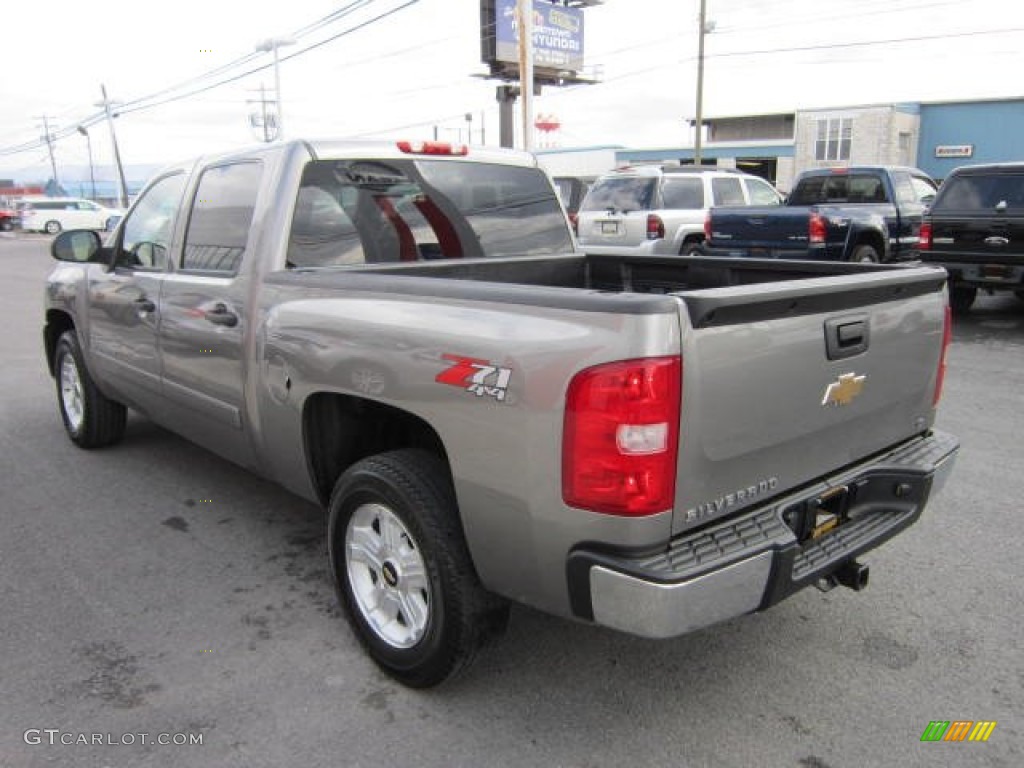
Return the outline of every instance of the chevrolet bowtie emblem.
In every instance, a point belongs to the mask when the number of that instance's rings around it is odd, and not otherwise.
[[[822,407],[831,405],[838,406],[847,405],[863,391],[866,376],[853,373],[839,375],[838,380],[831,383],[827,386],[822,402]]]

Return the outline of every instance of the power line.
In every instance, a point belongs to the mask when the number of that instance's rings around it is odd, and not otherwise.
[[[273,61],[210,84],[154,101],[158,96],[179,91],[191,83],[199,83],[216,73],[224,73],[259,56],[254,52],[209,72],[156,92],[119,105],[116,111],[118,115],[129,114],[158,107],[194,96],[237,81],[273,66]],[[281,62],[295,58],[391,16],[421,0],[408,0],[404,4],[379,14],[374,17],[280,59]],[[376,0],[356,0],[347,6],[307,26],[310,31],[302,34],[307,34],[345,16],[359,9],[373,4]],[[13,146],[0,147],[0,157],[30,151],[43,145],[38,139]],[[96,112],[76,122],[88,128],[104,119],[104,112]],[[72,128],[54,134],[54,140],[68,137],[78,129]]]

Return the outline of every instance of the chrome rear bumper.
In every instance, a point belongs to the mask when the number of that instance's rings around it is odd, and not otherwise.
[[[674,637],[723,620],[763,609],[830,574],[907,528],[917,520],[929,498],[941,488],[951,472],[959,445],[955,437],[934,432],[821,481],[699,531],[676,538],[662,551],[641,555],[610,552],[599,547],[579,547],[570,554],[567,570],[573,613],[579,617],[632,634],[655,638]],[[817,537],[799,541],[791,519],[841,487],[849,497],[842,525]]]

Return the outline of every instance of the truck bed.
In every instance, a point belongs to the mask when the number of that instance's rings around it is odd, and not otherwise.
[[[459,298],[598,311],[645,313],[656,311],[675,311],[675,302],[663,302],[654,298],[671,294],[684,298],[692,326],[699,328],[711,323],[744,322],[772,315],[830,311],[940,290],[945,280],[942,270],[871,264],[764,259],[736,259],[725,257],[661,257],[578,254],[565,256],[365,265],[358,267],[294,270],[269,276],[269,283],[371,290],[381,285],[378,278],[365,279],[364,275],[389,275],[388,292],[423,293],[423,281],[404,279],[420,277],[444,278],[430,283],[429,294],[442,298]],[[760,286],[776,283],[773,291],[716,291],[712,289]],[[822,279],[849,276],[851,280]]]

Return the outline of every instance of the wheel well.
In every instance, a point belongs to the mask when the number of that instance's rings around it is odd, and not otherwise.
[[[853,249],[851,249],[851,257],[853,250],[860,246],[868,245],[874,248],[877,253],[880,260],[885,259],[887,255],[884,241],[881,236],[876,233],[870,234],[866,233],[859,236],[853,245]]]
[[[63,333],[69,330],[74,330],[75,326],[71,316],[65,312],[51,309],[46,312],[46,323],[44,329],[44,346],[47,363],[51,376],[55,375],[54,364],[54,356],[57,343]]]
[[[306,399],[303,411],[303,431],[307,463],[320,502],[326,506],[338,477],[353,463],[369,456],[402,448],[419,448],[435,454],[448,465],[448,458],[442,442],[435,430],[424,420],[410,413],[376,401],[334,393],[317,393]]]
[[[691,246],[696,246],[704,243],[705,239],[703,232],[698,233],[694,233],[690,233],[685,236],[680,247],[680,254],[682,254]]]

